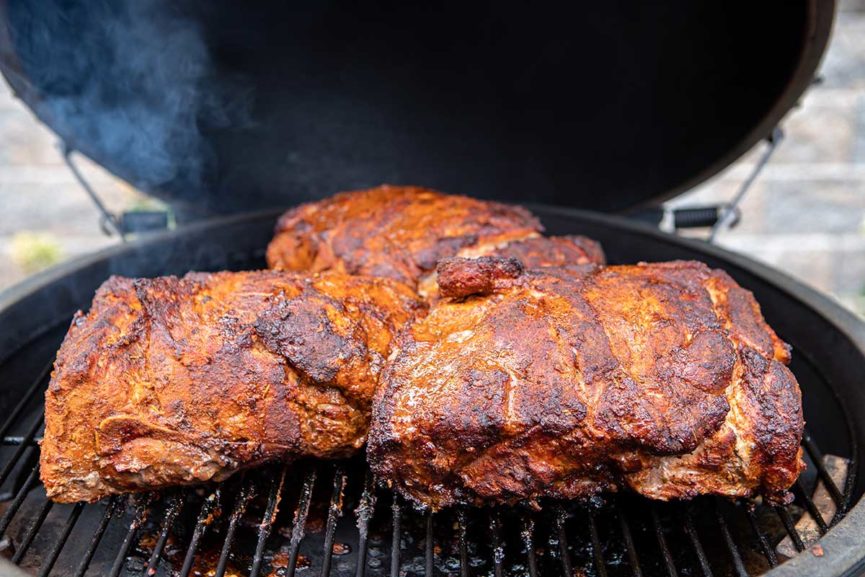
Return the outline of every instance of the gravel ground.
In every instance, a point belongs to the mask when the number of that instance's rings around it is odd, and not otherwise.
[[[830,47],[820,70],[821,83],[810,89],[799,108],[790,113],[783,123],[786,138],[742,204],[743,218],[738,226],[719,235],[718,242],[723,246],[766,262],[833,296],[860,314],[865,313],[865,0],[842,2]],[[56,145],[56,138],[13,96],[6,85],[0,82],[0,241],[0,291],[48,264],[88,253],[119,241],[100,232],[100,214],[66,167]],[[729,200],[749,173],[763,145],[759,145],[738,162],[711,181],[669,203],[673,206],[693,206]],[[83,158],[76,159],[111,210],[121,212],[144,202],[143,195]]]

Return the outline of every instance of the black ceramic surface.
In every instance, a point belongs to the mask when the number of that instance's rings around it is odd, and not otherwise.
[[[448,2],[350,1],[245,3],[228,0],[125,0],[121,1],[3,0],[0,4],[0,68],[16,92],[69,144],[139,187],[174,203],[182,218],[282,206],[356,187],[420,183],[455,193],[607,211],[621,211],[682,192],[725,167],[771,131],[809,85],[828,38],[834,11],[834,0],[733,0],[645,2]]]

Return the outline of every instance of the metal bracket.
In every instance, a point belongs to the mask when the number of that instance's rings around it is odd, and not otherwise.
[[[64,161],[67,166],[73,174],[78,182],[85,191],[96,206],[101,215],[100,222],[100,228],[106,236],[111,236],[117,234],[124,243],[127,240],[123,232],[119,218],[107,208],[90,184],[85,178],[71,158],[71,153],[75,151],[65,141],[61,140],[58,146]]]
[[[776,149],[783,139],[784,134],[780,126],[776,126],[766,140],[767,146],[754,168],[742,184],[739,189],[730,202],[725,205],[719,219],[713,227],[707,239],[708,243],[714,243],[718,233],[729,229],[737,219],[740,203],[768,162]]]

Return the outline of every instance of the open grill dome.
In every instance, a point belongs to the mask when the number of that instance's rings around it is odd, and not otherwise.
[[[348,2],[247,4],[230,0],[124,0],[107,3],[31,0],[0,3],[0,68],[14,90],[63,141],[136,186],[173,204],[181,219],[287,206],[334,193],[381,184],[420,184],[445,191],[514,202],[534,202],[605,211],[624,211],[681,193],[717,173],[768,135],[810,84],[827,41],[834,12],[834,0],[763,0],[549,3],[541,8],[514,1],[488,3]]]
[[[765,267],[701,243],[679,239],[622,220],[554,208],[532,207],[552,234],[581,233],[601,241],[612,263],[696,258],[728,271],[738,282],[755,293],[769,322],[794,348],[792,369],[801,383],[807,430],[803,443],[808,468],[793,490],[797,500],[787,508],[703,497],[688,503],[656,503],[628,494],[606,496],[589,504],[548,502],[540,512],[506,508],[447,510],[433,515],[412,509],[371,478],[362,457],[340,462],[303,461],[248,471],[218,485],[115,498],[91,505],[58,505],[46,500],[38,479],[38,442],[42,429],[42,397],[56,350],[76,309],[87,306],[96,288],[108,275],[151,276],[201,270],[262,268],[264,248],[273,228],[277,213],[237,217],[189,227],[53,269],[12,290],[0,305],[0,377],[3,383],[0,462],[0,488],[6,500],[0,506],[0,524],[6,556],[32,575],[183,575],[255,575],[401,576],[406,575],[514,576],[631,575],[849,575],[865,563],[858,544],[865,515],[859,446],[865,439],[865,390],[858,384],[865,357],[865,329],[859,321],[824,297]],[[848,474],[839,479],[823,464],[825,454],[848,460]],[[810,499],[818,481],[836,513],[822,517],[825,508]],[[809,515],[820,542],[806,547],[800,518]],[[775,546],[785,538],[790,560]]]

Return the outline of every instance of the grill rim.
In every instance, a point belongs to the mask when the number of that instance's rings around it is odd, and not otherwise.
[[[0,362],[6,361],[32,340],[69,318],[79,306],[68,303],[89,302],[93,291],[86,283],[70,282],[74,276],[111,268],[111,263],[123,261],[131,262],[142,257],[152,262],[151,254],[161,246],[179,247],[185,244],[206,241],[208,232],[229,230],[234,226],[247,226],[257,221],[274,222],[283,210],[269,210],[206,221],[173,231],[158,234],[127,245],[117,245],[48,270],[0,293],[0,327],[14,326],[14,335],[5,330],[0,332]],[[547,205],[526,205],[543,219],[552,217],[569,219],[577,226],[582,223],[611,228],[631,235],[646,237],[711,258],[738,269],[779,290],[824,319],[865,359],[865,323],[832,300],[780,271],[701,241],[683,238],[619,217]],[[816,574],[855,575],[865,568],[865,556],[861,551],[861,529],[865,524],[865,499],[860,499],[832,529],[817,542],[825,553],[819,558],[807,551],[764,573],[775,577]],[[47,298],[58,305],[41,315],[47,315],[50,322],[33,322],[34,308],[25,305],[27,299]],[[847,422],[855,462],[859,449],[852,421]],[[8,563],[0,559],[0,573],[6,573]],[[37,328],[24,332],[20,327],[33,326]],[[26,311],[29,321],[19,319]],[[262,254],[266,243],[261,243]],[[259,227],[268,231],[271,227]]]

